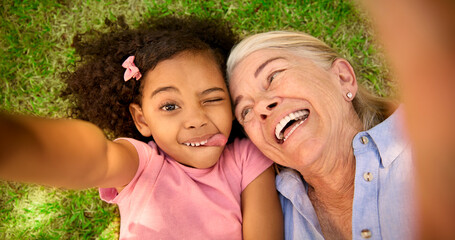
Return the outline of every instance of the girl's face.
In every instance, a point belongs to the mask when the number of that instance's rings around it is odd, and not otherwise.
[[[224,148],[231,130],[233,118],[228,90],[218,65],[209,53],[201,52],[183,52],[170,59],[161,62],[140,81],[146,81],[143,89],[142,106],[131,104],[130,109],[137,128],[145,136],[152,136],[159,147],[171,157],[182,164],[197,168],[209,168],[217,162]]]
[[[309,59],[303,58],[282,50],[260,50],[251,54],[238,63],[231,76],[230,85],[231,94],[235,108],[235,115],[244,128],[249,137],[264,154],[277,163],[300,170],[317,161],[337,148],[340,137],[344,134],[347,116],[352,113],[350,100],[345,96],[348,91],[355,95],[357,87],[352,69],[345,60],[336,60],[330,70],[326,70],[319,66]]]

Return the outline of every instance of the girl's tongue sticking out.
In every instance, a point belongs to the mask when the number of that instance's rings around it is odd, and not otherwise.
[[[204,145],[207,146],[224,146],[227,142],[228,141],[227,137],[220,133],[218,133],[209,138],[207,144]]]

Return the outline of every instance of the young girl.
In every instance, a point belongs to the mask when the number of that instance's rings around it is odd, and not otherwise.
[[[282,239],[282,217],[280,203],[275,189],[272,162],[262,156],[250,141],[237,139],[226,145],[232,126],[233,117],[229,95],[224,79],[225,59],[236,38],[227,26],[220,22],[189,18],[185,19],[170,17],[146,22],[136,29],[131,30],[124,24],[118,24],[121,28],[106,34],[96,33],[74,37],[74,45],[81,58],[81,65],[72,73],[66,75],[68,86],[66,93],[70,93],[76,101],[74,114],[97,125],[84,121],[64,119],[58,120],[4,115],[0,117],[0,129],[2,136],[0,143],[0,177],[7,180],[30,182],[75,189],[94,187],[100,187],[100,196],[105,201],[118,204],[121,216],[120,239],[243,239]],[[110,141],[105,138],[101,129],[108,130],[115,136],[129,137]]]

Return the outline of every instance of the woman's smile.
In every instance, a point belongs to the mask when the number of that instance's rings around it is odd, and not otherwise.
[[[286,141],[291,134],[301,125],[302,125],[309,115],[309,110],[305,109],[301,110],[299,110],[291,113],[286,116],[280,120],[280,122],[276,125],[275,130],[275,136],[278,142],[278,143],[282,143]]]

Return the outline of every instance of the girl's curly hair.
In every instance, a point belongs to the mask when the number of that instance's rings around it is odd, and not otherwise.
[[[134,62],[141,72],[144,79],[148,71],[153,70],[158,63],[184,51],[210,51],[218,62],[225,79],[226,59],[233,45],[238,41],[238,37],[227,23],[219,19],[202,19],[194,17],[180,17],[169,16],[165,17],[152,17],[133,30],[126,24],[122,16],[115,22],[106,21],[109,32],[103,33],[93,30],[83,34],[76,35],[73,39],[73,46],[81,59],[76,64],[76,71],[63,73],[63,78],[68,84],[62,95],[76,102],[70,110],[71,117],[87,120],[95,124],[115,137],[130,137],[144,141],[149,141],[153,139],[143,137],[136,128],[129,110],[130,103],[141,104],[142,81],[131,80],[126,83],[123,78],[124,70],[122,63],[130,56],[135,55]]]

